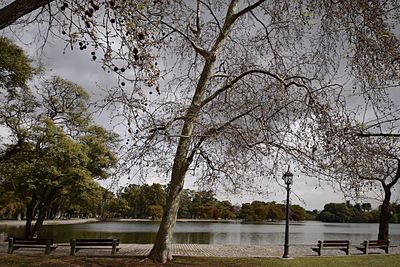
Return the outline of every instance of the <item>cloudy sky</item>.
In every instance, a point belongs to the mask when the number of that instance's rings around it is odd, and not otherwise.
[[[58,75],[66,79],[74,82],[82,86],[91,93],[93,99],[101,99],[102,92],[100,88],[106,89],[116,84],[117,80],[115,74],[106,72],[102,70],[100,63],[95,62],[91,59],[90,50],[80,51],[78,48],[73,51],[67,48],[64,53],[65,43],[59,40],[55,40],[51,39],[46,43],[42,54],[39,48],[40,44],[32,43],[34,29],[18,30],[17,36],[6,30],[2,34],[8,36],[22,47],[24,48],[31,58],[41,61],[48,71],[48,75]],[[298,175],[294,169],[294,180],[292,202],[304,206],[307,210],[317,209],[321,210],[324,204],[331,202],[341,202],[345,201],[341,193],[337,192],[329,186],[324,184],[319,184],[317,180]],[[227,195],[222,192],[217,192],[217,197],[221,200],[226,199],[230,200],[233,204],[247,202],[254,200],[283,202],[285,198],[285,191],[282,186],[272,180],[269,192],[260,192],[260,194]],[[106,112],[96,117],[97,121],[105,127],[110,127],[110,118]],[[119,186],[124,186],[130,183],[138,183],[134,176],[128,181],[124,176],[119,182]],[[185,187],[194,189],[194,178],[188,177]],[[148,182],[151,183],[156,182],[165,183],[165,179],[161,179],[154,177],[149,177]],[[121,128],[116,129],[123,138],[125,134],[125,129]],[[395,192],[393,201],[399,198],[399,194]],[[275,179],[282,184],[280,176]]]

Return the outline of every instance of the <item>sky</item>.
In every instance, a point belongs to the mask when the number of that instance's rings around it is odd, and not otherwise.
[[[90,50],[82,51],[78,49],[72,51],[69,49],[64,50],[65,43],[59,40],[50,39],[45,45],[42,55],[38,50],[38,44],[32,43],[34,30],[30,29],[18,31],[18,37],[5,30],[2,34],[8,36],[24,49],[31,58],[41,61],[48,71],[48,75],[58,75],[66,79],[74,82],[80,85],[84,88],[92,95],[92,99],[101,101],[101,88],[105,89],[116,84],[117,80],[115,74],[103,71],[100,64],[95,62],[91,59]],[[329,185],[323,184],[319,184],[316,179],[298,175],[294,169],[294,183],[292,187],[292,194],[291,200],[293,204],[298,204],[309,210],[317,209],[322,210],[325,204],[331,202],[344,202],[345,200],[340,192],[336,191]],[[260,192],[260,194],[251,194],[233,195],[218,191],[216,197],[220,200],[228,200],[235,204],[250,202],[254,200],[267,201],[275,201],[279,203],[284,203],[286,192],[283,186],[282,179],[276,178],[280,185],[272,179],[268,192]],[[96,117],[96,121],[104,127],[110,127],[110,120],[107,111]],[[129,181],[126,177],[122,177],[119,181],[118,186],[125,186],[131,183],[137,183],[139,182],[134,176]],[[194,177],[187,177],[185,188],[195,189]],[[148,179],[147,183],[165,183],[165,178],[160,179],[155,176]],[[124,138],[125,129],[121,128],[117,128],[118,133]],[[393,197],[395,200],[399,198],[399,194],[395,193]],[[0,128],[0,134],[4,135],[4,129],[2,133]],[[371,201],[375,207],[378,205]]]

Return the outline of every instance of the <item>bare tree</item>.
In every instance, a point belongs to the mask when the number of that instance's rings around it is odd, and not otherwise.
[[[199,178],[199,183],[209,185],[220,185],[231,190],[248,189],[259,184],[260,178],[276,174],[280,164],[286,164],[295,142],[304,142],[299,133],[307,129],[309,124],[319,122],[316,117],[331,105],[342,101],[342,86],[332,84],[341,63],[340,56],[343,52],[339,32],[330,34],[332,22],[325,21],[325,28],[315,25],[322,22],[323,15],[314,21],[305,11],[307,7],[286,2],[256,1],[246,4],[233,0],[228,3],[199,1],[195,4],[182,1],[171,1],[169,5],[164,7],[164,14],[173,14],[160,19],[161,30],[170,31],[171,40],[165,40],[160,53],[160,62],[166,66],[169,81],[149,88],[141,104],[132,104],[129,100],[132,95],[125,90],[115,90],[109,97],[109,101],[118,107],[127,120],[128,132],[132,134],[129,140],[127,168],[139,168],[145,176],[145,169],[169,174],[171,178],[168,189],[167,203],[155,244],[149,256],[154,260],[164,262],[171,259],[170,247],[173,229],[186,174],[190,172]]]
[[[381,200],[378,239],[384,240],[389,239],[389,223],[391,215],[390,204],[393,189],[399,186],[398,182],[400,178],[400,160],[398,123],[400,118],[398,110],[391,113],[390,117],[370,120],[360,118],[356,113],[347,112],[342,114],[324,116],[318,127],[322,126],[324,130],[313,129],[319,133],[310,138],[310,133],[303,133],[302,140],[310,140],[305,144],[297,144],[296,148],[292,149],[293,156],[300,161],[306,174],[337,184],[346,197],[355,199],[372,198],[377,198]]]
[[[339,28],[348,27],[344,33],[349,61],[344,73],[351,74],[351,81],[337,96],[337,101],[332,100],[315,106],[315,113],[310,115],[310,119],[296,137],[302,142],[296,143],[291,150],[292,156],[299,160],[307,174],[338,184],[346,196],[358,199],[369,195],[379,188],[382,203],[378,239],[388,239],[388,225],[390,217],[389,205],[393,187],[398,186],[398,145],[400,112],[395,102],[400,84],[399,74],[400,36],[398,29],[399,5],[394,1],[368,1],[364,2],[356,1],[349,3],[340,1],[336,4],[329,6],[330,13],[321,21]],[[348,10],[344,12],[339,10]]]

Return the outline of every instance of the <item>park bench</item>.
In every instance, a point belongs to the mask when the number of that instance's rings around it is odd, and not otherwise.
[[[115,253],[121,248],[117,247],[119,246],[119,239],[72,239],[70,243],[71,247],[70,254],[71,256],[75,255],[76,252],[83,249],[110,249],[111,247],[111,255],[115,255]]]
[[[53,245],[53,240],[51,239],[29,239],[19,238],[9,237],[8,240],[8,254],[12,254],[14,250],[16,250],[20,248],[41,249],[45,248],[45,255],[49,255],[52,251],[56,249],[58,247],[55,245]]]
[[[390,240],[365,240],[362,244],[361,242],[361,246],[356,246],[356,250],[357,249],[363,252],[363,254],[368,254],[368,249],[381,249],[385,250],[385,253],[388,254],[389,252],[389,248]]]
[[[350,240],[319,240],[317,245],[318,246],[311,249],[319,254],[317,255],[320,256],[321,256],[323,248],[324,249],[338,249],[345,252],[347,256],[348,254],[349,256]]]

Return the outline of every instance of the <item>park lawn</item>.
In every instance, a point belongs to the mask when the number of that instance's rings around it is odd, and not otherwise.
[[[344,267],[351,266],[370,267],[368,266],[378,267],[383,266],[392,267],[400,266],[400,254],[396,254],[386,255],[382,254],[378,255],[371,255],[324,257],[299,257],[294,259],[286,260],[275,258],[243,258],[199,257],[175,257],[171,263],[164,265],[154,263],[149,260],[138,257],[129,256],[103,257],[96,256],[90,257],[77,256],[73,257],[69,256],[36,256],[2,254],[0,257],[0,266],[40,266],[51,267],[55,266],[59,267],[82,266],[91,266],[95,267],[100,266],[152,266],[213,266],[224,267],[231,266],[238,267],[261,266],[270,266],[279,267],[294,266],[296,267],[301,266],[335,267],[339,266]]]

